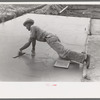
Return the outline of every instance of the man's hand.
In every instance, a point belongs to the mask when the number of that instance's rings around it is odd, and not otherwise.
[[[31,55],[31,56],[35,56],[35,50],[30,51],[32,52]]]
[[[18,52],[18,56],[24,55],[23,54],[23,52],[21,50]]]
[[[24,53],[21,51],[19,51],[17,56],[13,57],[14,58],[20,57],[21,56],[25,54],[26,53]]]

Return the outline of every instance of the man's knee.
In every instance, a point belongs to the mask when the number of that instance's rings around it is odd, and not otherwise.
[[[66,60],[70,60],[67,55],[66,57],[62,55],[59,55],[59,58]]]

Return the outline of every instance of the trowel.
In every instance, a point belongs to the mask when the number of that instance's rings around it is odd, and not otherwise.
[[[26,53],[20,53],[16,56],[12,58],[16,58],[24,55]]]

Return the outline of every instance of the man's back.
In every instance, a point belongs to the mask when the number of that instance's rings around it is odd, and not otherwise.
[[[36,26],[32,25],[31,28],[31,33],[30,37],[34,38],[39,41],[45,42],[46,41],[45,38],[46,37],[49,35],[53,35],[52,34],[47,32]]]

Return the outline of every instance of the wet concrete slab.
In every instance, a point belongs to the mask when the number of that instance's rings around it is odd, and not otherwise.
[[[89,31],[89,25],[90,19],[88,18],[68,17],[56,16],[42,15],[28,14],[26,15],[25,15],[7,22],[2,24],[0,24],[0,43],[1,47],[0,52],[0,81],[45,81],[43,82],[47,81],[52,82],[50,81],[63,82],[79,82],[81,81],[82,73],[82,68],[79,68],[78,64],[73,63],[73,64],[70,65],[69,69],[57,68],[53,67],[54,64],[58,56],[55,51],[51,49],[49,45],[47,43],[39,42],[37,40],[36,51],[36,55],[33,59],[31,56],[31,46],[25,50],[26,54],[23,56],[15,59],[11,57],[18,55],[17,54],[17,53],[20,47],[24,45],[27,41],[30,33],[23,27],[23,23],[26,19],[27,18],[31,18],[35,20],[35,25],[37,25],[47,31],[57,35],[61,39],[62,43],[65,47],[78,52],[81,52],[85,50],[85,46],[87,35]]]

